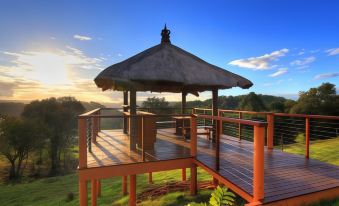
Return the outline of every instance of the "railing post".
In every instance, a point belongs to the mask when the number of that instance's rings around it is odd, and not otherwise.
[[[241,139],[242,132],[241,129],[242,127],[240,121],[238,124],[238,137],[240,141]],[[239,112],[238,114],[238,118],[241,119],[242,119],[242,112]]]
[[[190,136],[190,146],[191,156],[195,157],[197,153],[197,118],[193,113],[191,116],[190,127],[191,127]]]
[[[269,113],[271,114],[267,114],[267,124],[268,122],[267,127],[267,148],[269,149],[273,149],[274,147],[274,113]]]
[[[79,169],[86,168],[87,166],[87,137],[86,132],[87,134],[86,125],[86,119],[84,118],[78,118],[78,136],[79,154]]]
[[[222,121],[221,120],[217,120],[214,122],[217,122],[216,129],[217,129],[216,134],[215,155],[215,167],[216,171],[219,171],[220,167],[220,145],[221,129],[220,130]]]
[[[309,158],[309,151],[310,135],[310,119],[307,115],[305,125],[305,139],[306,149],[305,154],[306,158]]]
[[[79,205],[82,206],[87,206],[88,204],[88,199],[87,195],[88,197],[87,190],[87,181],[85,180],[79,180]]]
[[[265,127],[259,126],[254,126],[254,141],[253,172],[253,199],[255,202],[260,201],[264,198],[264,155],[265,131]]]
[[[96,206],[97,204],[97,181],[96,179],[92,179],[91,182],[91,206]]]
[[[145,159],[145,151],[144,136],[144,129],[145,131],[144,124],[144,116],[141,116],[141,143],[142,149],[141,147],[142,151],[142,160],[144,163]]]

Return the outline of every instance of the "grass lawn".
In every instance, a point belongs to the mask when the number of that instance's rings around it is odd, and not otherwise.
[[[23,205],[28,206],[32,205],[36,206],[41,205],[47,206],[58,205],[78,205],[78,189],[77,174],[72,174],[69,175],[42,179],[27,183],[8,185],[0,185],[0,205],[13,206]],[[126,205],[128,200],[128,196],[121,196],[121,178],[114,178],[102,180],[102,196],[98,200],[98,205]],[[211,191],[201,191],[197,197],[193,198],[189,196],[188,193],[182,192],[176,192],[165,195],[153,201],[149,200],[142,203],[142,205],[183,205],[191,201],[195,201],[199,202],[208,200]],[[164,172],[154,173],[153,178],[155,184],[159,184],[171,181],[181,180],[181,170],[175,170]],[[148,185],[148,179],[147,175],[137,175],[137,192],[139,192]],[[199,180],[211,180],[211,176],[199,168],[198,173]],[[74,200],[67,202],[67,195],[70,191],[74,193]],[[90,192],[90,183],[89,185],[89,194]]]
[[[323,140],[311,141],[310,146],[310,158],[317,159],[321,161],[325,162],[339,166],[339,154],[338,150],[339,146],[339,137],[331,139],[325,140]],[[305,146],[298,144],[294,144],[296,145],[285,145],[284,147],[284,151],[286,152],[303,155],[305,154]]]

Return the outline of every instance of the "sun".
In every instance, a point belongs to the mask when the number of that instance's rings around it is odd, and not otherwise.
[[[22,55],[18,60],[26,65],[26,73],[29,78],[36,80],[40,82],[45,85],[61,85],[69,83],[69,79],[67,73],[67,64],[66,59],[63,55],[49,52],[32,52]]]

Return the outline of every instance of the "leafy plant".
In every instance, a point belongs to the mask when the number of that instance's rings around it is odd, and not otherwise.
[[[234,205],[235,200],[235,196],[232,192],[228,191],[228,188],[222,188],[219,186],[218,186],[211,195],[211,197],[209,203],[212,206],[221,206],[225,205],[229,206]]]
[[[235,197],[236,197],[233,192],[228,191],[228,188],[224,187],[223,188],[219,186],[211,193],[211,195],[210,200],[208,204],[206,203],[198,203],[192,202],[187,205],[188,206],[228,206],[233,206],[235,202]]]

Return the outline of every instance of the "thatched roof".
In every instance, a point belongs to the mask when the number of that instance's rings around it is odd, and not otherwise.
[[[111,89],[113,90],[124,91],[133,89],[139,91],[170,92],[180,92],[184,91],[190,93],[196,94],[203,91],[215,89],[225,89],[233,87],[249,88],[253,85],[252,82],[245,78],[221,68],[208,63],[194,55],[170,43],[169,36],[170,31],[165,28],[162,32],[162,43],[146,50],[121,62],[108,67],[99,74],[94,80],[97,86],[105,90]]]

